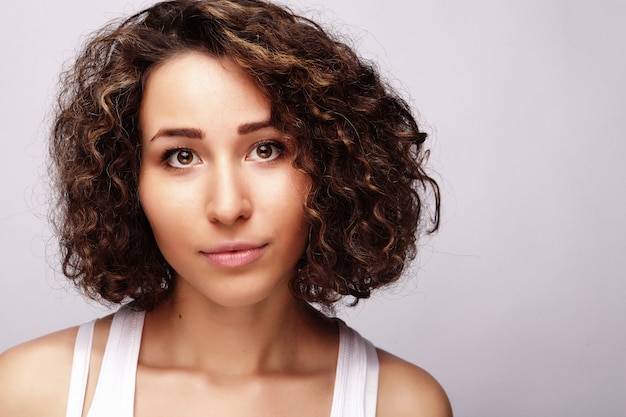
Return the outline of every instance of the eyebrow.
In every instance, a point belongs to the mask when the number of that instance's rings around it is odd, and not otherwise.
[[[237,130],[238,134],[243,135],[251,133],[261,129],[270,127],[274,127],[273,123],[269,120],[264,121],[247,123],[240,125]]]
[[[166,129],[161,129],[149,140],[152,141],[160,137],[183,137],[193,139],[204,139],[204,133],[202,130],[194,128],[164,128]]]
[[[205,135],[202,130],[194,128],[165,128],[160,130],[149,140],[152,141],[160,137],[181,137],[193,139],[204,139]],[[249,134],[262,129],[275,126],[273,124],[270,120],[257,122],[245,123],[237,127],[237,133],[241,135]]]

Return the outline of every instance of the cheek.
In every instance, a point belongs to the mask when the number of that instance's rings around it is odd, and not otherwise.
[[[159,176],[147,173],[140,176],[138,189],[141,206],[152,228],[155,237],[170,229],[174,229],[176,220],[180,221],[179,209],[175,207],[182,204],[180,200],[172,198],[174,191],[169,183]],[[177,197],[180,198],[180,190],[177,191]]]
[[[299,198],[300,205],[304,208],[312,187],[312,181],[310,177],[306,174],[292,167],[292,172],[290,176],[290,185],[292,196],[298,196]]]
[[[291,218],[291,227],[298,229],[299,232],[305,232],[308,228],[306,224],[307,220],[306,215],[306,204],[311,188],[311,182],[308,176],[298,171],[292,176],[285,188],[287,191],[281,196],[277,196],[277,201],[283,201],[284,205],[283,209],[285,214],[289,213]],[[288,220],[283,217],[282,221]]]
[[[277,205],[283,205],[285,209],[292,211],[300,211],[304,212],[304,208],[311,188],[311,182],[308,176],[292,168],[292,169],[283,176],[280,176],[277,182],[272,187],[266,187],[267,193],[267,199]]]
[[[306,222],[308,223],[306,211],[307,202],[311,193],[312,187],[312,180],[306,174],[300,173],[299,180],[296,186],[297,193],[300,195],[300,207],[302,218],[303,228],[304,226],[307,230],[309,226],[304,224]]]
[[[171,197],[171,191],[167,183],[156,178],[149,178],[149,176],[144,176],[139,183],[139,189],[140,203],[148,221],[159,250],[170,265],[176,260],[180,252],[185,247],[181,243],[181,239],[188,235],[189,226],[184,223],[188,217],[181,211],[180,202]]]
[[[144,172],[140,172],[140,175],[138,183],[139,202],[151,225],[153,225],[153,221],[154,213],[159,212],[156,206],[156,202],[160,200],[159,190],[156,186],[159,182],[154,178]]]

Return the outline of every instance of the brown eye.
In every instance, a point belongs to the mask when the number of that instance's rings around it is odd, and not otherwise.
[[[193,150],[182,148],[175,148],[167,151],[163,157],[163,161],[165,162],[167,166],[180,169],[190,167],[202,162],[200,158]]]
[[[271,158],[274,152],[272,145],[268,144],[261,144],[263,145],[259,145],[256,149],[256,154],[259,158],[263,159],[267,159]]]
[[[193,153],[187,150],[183,150],[179,151],[176,158],[178,162],[182,165],[188,165],[193,161],[194,157]]]
[[[247,159],[254,161],[261,162],[268,162],[273,161],[280,158],[284,156],[285,150],[285,145],[277,141],[263,141],[256,144],[250,151],[247,157]]]

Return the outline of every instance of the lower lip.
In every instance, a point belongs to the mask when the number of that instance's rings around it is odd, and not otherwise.
[[[261,247],[237,251],[220,252],[212,253],[203,253],[204,256],[213,264],[220,267],[229,267],[229,268],[245,266],[252,263],[261,257],[266,246],[261,246]]]

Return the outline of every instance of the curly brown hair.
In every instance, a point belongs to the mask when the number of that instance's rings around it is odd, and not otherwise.
[[[138,116],[144,82],[151,68],[184,51],[200,51],[215,56],[231,58],[246,71],[270,101],[273,125],[297,141],[296,167],[309,175],[312,185],[305,209],[310,226],[309,243],[289,287],[296,298],[328,307],[344,296],[352,296],[354,302],[369,296],[372,290],[397,280],[416,253],[416,236],[423,232],[433,232],[439,227],[439,185],[423,170],[425,133],[420,131],[407,103],[382,81],[376,69],[344,43],[332,37],[317,24],[282,7],[257,0],[182,0],[161,2],[121,22],[115,22],[93,35],[71,69],[64,71],[50,146],[53,176],[60,198],[52,217],[60,238],[63,273],[92,298],[114,303],[133,302],[138,308],[152,309],[171,293],[173,272],[161,254],[138,199],[138,176],[141,150]]]

